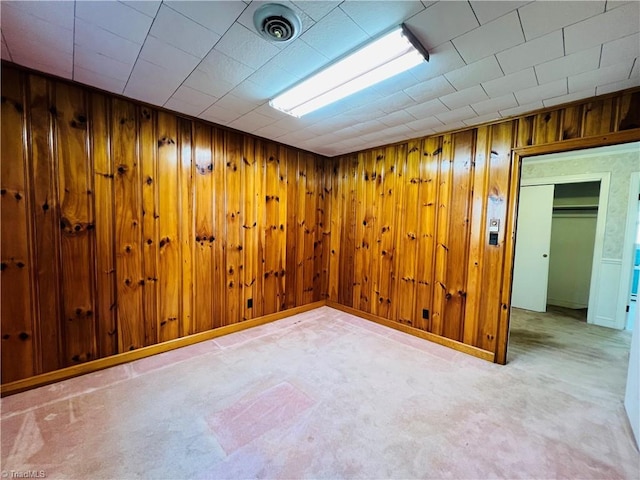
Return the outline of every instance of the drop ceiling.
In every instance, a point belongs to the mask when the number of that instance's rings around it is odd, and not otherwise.
[[[2,0],[1,7],[2,58],[24,66],[314,152],[330,156],[486,122],[538,109],[640,85],[640,2],[636,1],[314,1],[276,2],[290,6],[302,18],[302,35],[287,45],[272,44],[256,34],[251,17],[262,1],[53,1],[35,2]],[[385,30],[404,21],[430,52],[430,62],[301,118],[290,117],[268,106],[270,98],[323,66]]]

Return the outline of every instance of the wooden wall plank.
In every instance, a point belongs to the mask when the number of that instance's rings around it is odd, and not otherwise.
[[[259,229],[258,225],[257,208],[259,197],[257,185],[261,181],[258,175],[259,167],[255,153],[255,143],[253,138],[246,136],[243,139],[243,155],[242,180],[245,190],[243,210],[244,214],[243,221],[243,269],[241,279],[243,283],[243,320],[247,320],[255,317],[256,293],[256,286],[258,279],[258,265],[259,259],[256,254],[257,250]],[[292,225],[290,221],[287,222]]]
[[[143,290],[144,332],[144,346],[156,344],[158,340],[158,278],[159,235],[158,228],[158,200],[159,196],[157,162],[156,154],[158,149],[156,126],[157,119],[156,112],[146,108],[139,109],[140,155],[139,164],[141,172],[142,224],[142,236]]]
[[[140,224],[141,220],[139,167],[137,161],[137,110],[132,103],[113,98],[111,120],[111,143],[114,172],[116,277],[117,281],[117,335],[119,352],[132,350],[144,346],[144,335],[142,289],[141,281],[143,280]]]
[[[296,261],[298,254],[298,244],[297,240],[299,229],[297,222],[297,207],[299,187],[298,164],[298,155],[296,151],[292,150],[287,150],[285,166],[287,173],[287,212],[286,251],[287,251],[285,268],[286,272],[285,308],[291,308],[296,306],[296,296],[298,281],[297,275],[298,271]],[[298,297],[302,297],[302,291]]]
[[[240,135],[234,132],[225,132],[225,141],[226,149],[225,153],[226,183],[225,187],[226,193],[226,273],[226,290],[225,294],[227,299],[226,316],[227,325],[239,322],[241,318],[243,294],[242,290],[243,286],[241,277],[243,252],[242,235],[242,227],[244,220],[241,204],[244,193],[241,181],[243,164],[242,157],[242,139]]]
[[[96,332],[95,323],[93,255],[94,235],[92,168],[88,152],[87,111],[85,92],[77,87],[60,84],[55,89],[54,103],[56,110],[56,150],[58,161],[59,202],[61,229],[61,264],[63,299],[63,313],[65,325],[64,364],[68,366],[97,358]]]
[[[623,93],[618,99],[617,108],[618,106],[615,125],[616,127],[616,131],[623,131],[633,129],[640,128],[640,91]]]
[[[24,80],[16,70],[5,69],[2,78],[1,130],[0,193],[0,210],[3,226],[0,233],[1,249],[1,272],[0,294],[2,305],[2,383],[9,382],[36,374],[36,354],[34,337],[38,336],[39,332],[34,331],[31,294],[33,294],[30,283],[29,272],[32,267],[29,252],[29,210],[27,202],[28,190],[26,171],[25,132],[25,107],[23,90]],[[4,225],[12,225],[6,229]]]
[[[214,233],[213,192],[214,188],[212,144],[212,130],[210,126],[196,123],[194,133],[194,146],[195,152],[194,161],[195,171],[193,180],[195,229],[194,263],[197,267],[194,271],[194,292],[195,302],[193,332],[198,333],[213,328],[215,293],[213,283],[214,279],[213,264],[215,238]]]
[[[36,297],[37,312],[34,318],[38,320],[40,357],[36,363],[42,372],[55,370],[63,367],[62,343],[63,333],[60,284],[60,224],[57,188],[57,180],[52,131],[52,106],[49,83],[44,78],[30,74],[28,107],[29,115],[29,137],[30,141],[29,160],[33,208],[32,215],[34,226],[34,271],[37,288],[33,290]]]
[[[180,300],[180,315],[179,336],[182,337],[194,333],[193,317],[194,305],[193,287],[194,251],[195,246],[194,231],[194,209],[193,178],[195,170],[195,164],[193,160],[192,137],[193,126],[191,121],[181,118],[178,123],[179,147],[179,178],[180,200],[179,210],[180,214],[179,227],[181,274],[181,286],[182,294]]]
[[[227,286],[226,279],[227,275],[226,264],[227,235],[226,228],[226,173],[225,152],[226,148],[224,131],[216,127],[213,131],[213,172],[214,182],[212,195],[213,201],[213,233],[214,241],[213,264],[212,268],[213,274],[214,305],[213,312],[213,328],[218,328],[227,324],[227,299],[225,294]]]
[[[302,300],[304,304],[313,302],[314,296],[314,243],[317,226],[316,205],[317,207],[317,182],[314,156],[310,154],[303,154],[302,157],[304,161],[306,175],[305,192],[304,229],[303,278],[303,295]]]
[[[560,112],[556,110],[538,114],[534,116],[533,137],[534,139],[533,144],[541,144],[554,142],[559,140],[561,136],[560,121]]]
[[[329,215],[330,221],[330,249],[329,268],[327,292],[327,298],[335,302],[339,302],[341,259],[341,244],[344,220],[343,213],[346,204],[344,191],[345,187],[344,179],[346,175],[344,171],[340,166],[340,162],[338,158],[333,158],[327,172],[327,180],[330,184],[331,191],[327,202],[331,207],[331,211]]]
[[[93,179],[94,185],[94,206],[96,243],[95,248],[96,256],[95,271],[96,293],[97,336],[98,356],[103,357],[118,353],[117,308],[116,287],[115,227],[114,168],[109,139],[110,139],[111,110],[109,99],[102,94],[92,93],[90,99],[91,108],[90,121],[90,133],[92,144],[92,154],[94,161]],[[153,210],[148,215],[153,222]],[[55,265],[55,261],[50,263]]]
[[[287,183],[287,174],[288,148],[281,145],[278,148],[278,161],[277,188],[279,199],[277,203],[278,207],[278,216],[276,233],[278,250],[276,269],[277,301],[277,312],[286,309],[286,288],[287,236],[288,232],[287,223],[287,200],[288,196]]]

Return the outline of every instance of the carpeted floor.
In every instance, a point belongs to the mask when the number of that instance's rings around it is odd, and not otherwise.
[[[11,471],[44,473],[49,478],[99,479],[248,478],[541,478],[639,478],[639,459],[622,406],[630,334],[587,325],[567,317],[514,311],[508,366],[495,365],[325,307],[274,323],[2,399],[2,470],[11,476]]]

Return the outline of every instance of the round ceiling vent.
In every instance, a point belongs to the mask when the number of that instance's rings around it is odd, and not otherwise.
[[[301,30],[301,23],[300,19],[294,11],[287,7],[279,4],[265,4],[256,10],[253,17],[255,26],[258,32],[266,39],[277,42],[289,42],[298,36]]]

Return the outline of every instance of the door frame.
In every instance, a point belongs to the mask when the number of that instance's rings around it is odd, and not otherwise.
[[[616,314],[616,323],[621,329],[625,329],[626,319],[626,308],[629,304],[631,288],[631,283],[634,267],[633,257],[635,253],[634,249],[636,232],[636,224],[640,199],[640,171],[632,173],[630,180],[625,231],[623,245],[622,268],[622,277],[620,283],[620,288]],[[636,324],[633,329],[638,328]]]
[[[592,173],[521,179],[520,187],[537,185],[581,183],[600,181],[600,188],[594,247],[592,262],[592,268],[587,315],[587,323],[595,323],[594,319],[597,311],[597,294],[601,276],[600,268],[603,256],[604,237],[607,214],[611,172],[600,172],[598,173]],[[523,164],[531,161],[536,162],[534,157],[523,158]],[[557,160],[538,160],[537,162],[556,161]]]

